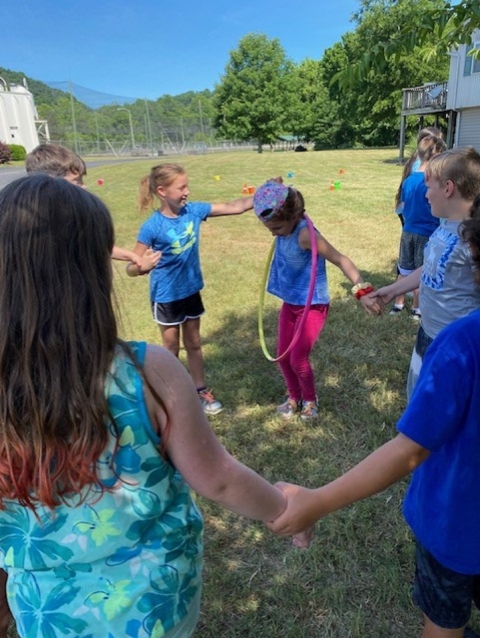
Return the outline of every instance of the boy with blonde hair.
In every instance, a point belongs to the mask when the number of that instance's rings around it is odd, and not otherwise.
[[[431,207],[432,215],[444,220],[430,237],[425,249],[423,265],[406,277],[371,293],[368,297],[374,301],[381,300],[385,305],[396,297],[419,287],[419,303],[421,314],[421,321],[411,361],[407,384],[407,396],[410,397],[419,374],[425,351],[441,330],[456,319],[463,317],[480,307],[480,287],[475,280],[475,270],[469,245],[460,237],[459,230],[463,221],[467,219],[476,195],[480,193],[480,155],[472,148],[449,150],[432,158],[425,169],[426,195]]]

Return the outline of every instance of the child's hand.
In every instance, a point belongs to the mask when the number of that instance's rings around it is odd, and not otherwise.
[[[140,258],[140,264],[136,264],[139,266],[141,274],[145,274],[149,272],[157,265],[160,260],[162,255],[162,251],[155,251],[149,247],[145,252]]]
[[[276,182],[282,184],[283,184],[283,178],[280,176],[276,177],[273,177],[268,179],[267,181],[271,181]]]
[[[282,490],[287,498],[287,506],[284,512],[273,521],[266,525],[273,532],[280,535],[294,536],[293,543],[298,546],[304,547],[308,547],[313,533],[313,526],[316,521],[315,514],[312,513],[312,508],[314,504],[314,491],[297,485],[285,483],[277,483],[276,486]]]
[[[384,305],[381,298],[377,298],[373,295],[375,295],[375,291],[360,298],[360,302],[364,309],[367,313],[373,315],[378,316],[382,314],[384,310]]]
[[[374,298],[382,303],[384,306],[391,302],[399,294],[394,290],[395,283],[383,287],[370,293],[369,297]]]
[[[298,534],[293,535],[292,540],[292,546],[303,549],[308,549],[313,539],[314,533],[314,526]]]

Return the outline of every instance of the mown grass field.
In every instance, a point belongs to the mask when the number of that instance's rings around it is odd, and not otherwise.
[[[224,412],[211,420],[212,426],[230,452],[272,481],[283,479],[313,487],[331,480],[395,434],[395,423],[405,405],[404,385],[417,326],[408,315],[368,317],[350,294],[350,284],[334,266],[328,268],[332,305],[327,324],[313,352],[321,419],[314,425],[295,420],[286,423],[275,416],[275,407],[283,400],[284,388],[278,369],[264,358],[259,345],[257,323],[260,285],[271,238],[251,211],[239,217],[213,219],[202,226],[201,251],[206,286],[202,294],[207,311],[201,323],[208,382],[225,406]],[[205,517],[205,578],[201,621],[196,635],[205,638],[261,637],[266,638],[412,638],[420,634],[421,615],[409,599],[413,572],[413,542],[400,510],[406,480],[384,493],[328,517],[316,526],[316,539],[308,551],[293,549],[287,539],[275,537],[260,524],[239,518],[200,498],[200,505]],[[401,174],[396,149],[316,152],[239,153],[183,157],[178,160],[189,170],[191,200],[226,201],[240,196],[244,183],[257,185],[269,177],[279,175],[303,192],[309,215],[329,242],[352,258],[366,278],[377,287],[393,280],[401,228],[392,205]],[[136,210],[137,184],[155,162],[144,160],[89,169],[85,184],[108,204],[115,220],[118,245],[132,247],[143,218]],[[115,288],[121,315],[121,334],[126,338],[159,342],[159,331],[150,316],[147,278],[127,278],[122,262],[115,262]],[[265,327],[269,348],[274,351],[278,301],[268,298],[265,309]],[[328,189],[332,180],[341,182],[339,191]]]

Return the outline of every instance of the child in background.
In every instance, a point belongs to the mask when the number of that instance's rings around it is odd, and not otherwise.
[[[252,197],[240,198],[227,203],[188,202],[189,190],[188,176],[184,168],[175,164],[162,164],[152,168],[150,174],[141,181],[139,200],[141,212],[150,209],[156,197],[161,205],[140,229],[134,250],[140,258],[150,249],[161,253],[161,260],[154,266],[145,269],[133,263],[127,266],[127,274],[134,276],[150,273],[150,297],[154,321],[159,325],[164,347],[178,357],[180,348],[180,331],[186,351],[189,370],[197,389],[198,396],[205,412],[211,416],[222,412],[223,406],[206,387],[200,332],[200,317],[205,312],[200,292],[204,285],[199,256],[199,235],[201,222],[211,217],[241,214],[252,208]]]
[[[189,375],[175,357],[161,347],[119,341],[112,301],[112,276],[110,258],[114,240],[113,224],[105,205],[95,196],[64,181],[39,174],[21,178],[0,191],[0,370],[0,564],[8,573],[7,589],[9,601],[21,638],[52,638],[68,635],[87,638],[158,636],[165,638],[186,638],[192,635],[198,616],[202,575],[202,519],[188,487],[240,515],[271,522],[287,507],[283,493],[226,453],[207,422]]]
[[[421,161],[418,156],[418,148],[422,140],[428,137],[436,138],[443,141],[443,135],[440,129],[433,127],[425,127],[420,130],[418,134],[416,143],[417,145],[415,150],[408,159],[403,168],[400,184],[395,197],[395,211],[398,215],[403,228],[404,220],[403,215],[402,192],[402,186],[407,177],[419,170],[421,165]]]
[[[426,197],[427,190],[424,173],[428,162],[432,157],[445,150],[445,144],[440,138],[429,135],[422,138],[417,147],[417,153],[418,159],[421,163],[417,171],[408,176],[404,181],[401,188],[402,215],[404,220],[400,244],[398,270],[398,280],[408,275],[412,272],[423,265],[423,255],[425,246],[431,234],[435,231],[439,224],[439,218],[432,216],[430,205]],[[413,300],[411,314],[413,319],[419,320],[421,316],[419,305],[419,293],[417,288],[413,293]],[[396,315],[404,309],[405,295],[400,295],[397,299],[389,315]]]
[[[26,156],[26,171],[29,173],[44,173],[54,177],[60,177],[80,187],[84,187],[83,177],[87,174],[86,164],[81,157],[69,149],[56,144],[40,144]],[[130,261],[136,264],[140,267],[147,267],[150,259],[155,264],[161,256],[158,255],[148,254],[143,262],[134,252],[114,245],[112,252],[112,258],[117,260]]]
[[[410,403],[397,424],[398,436],[381,447],[341,477],[321,488],[312,490],[287,484],[279,484],[288,497],[288,509],[270,527],[274,532],[291,535],[310,527],[321,517],[383,490],[414,471],[403,506],[404,515],[415,536],[416,544],[416,567],[413,598],[424,614],[423,638],[467,638],[480,636],[466,625],[470,617],[472,601],[480,607],[480,464],[477,459],[480,446],[480,309],[448,325],[430,346]],[[470,217],[462,226],[461,235],[471,246],[477,279],[480,286],[480,197]]]
[[[465,316],[480,307],[480,289],[475,279],[475,271],[469,246],[460,238],[459,229],[463,221],[468,218],[474,199],[480,191],[480,155],[472,148],[449,150],[432,158],[428,164],[425,173],[427,196],[433,215],[441,219],[442,223],[431,236],[426,246],[423,266],[404,278],[369,294],[363,302],[367,308],[369,301],[386,304],[396,297],[420,286],[420,298],[421,322],[411,360],[407,383],[407,396],[410,397],[417,379],[425,352],[433,340],[443,328],[456,319]]]
[[[254,196],[253,203],[255,212],[264,225],[275,237],[275,249],[267,288],[268,292],[282,299],[283,303],[279,314],[277,351],[279,356],[287,349],[302,317],[307,299],[312,265],[311,242],[307,222],[304,217],[305,207],[302,194],[293,187],[288,187],[278,180],[270,180],[258,188]],[[316,229],[317,266],[316,282],[312,303],[302,334],[289,354],[280,360],[279,364],[287,386],[288,399],[276,409],[281,416],[288,419],[299,413],[300,418],[307,421],[318,417],[318,405],[313,372],[309,359],[311,351],[323,328],[329,311],[329,299],[326,269],[326,260],[336,265],[354,285],[352,291],[359,299],[362,293],[374,290],[369,283],[365,283],[351,259],[337,251]]]
[[[403,168],[401,180],[395,198],[395,207],[394,211],[398,216],[398,217],[403,229],[404,221],[402,195],[402,187],[404,182],[408,176],[416,172],[420,167],[421,162],[418,157],[418,146],[423,139],[427,137],[431,137],[443,140],[443,135],[440,129],[433,127],[425,127],[420,130],[417,137],[417,146],[415,150],[408,159]],[[413,292],[409,291],[406,296],[413,297]],[[397,263],[397,277],[400,273]],[[401,299],[399,299],[399,304],[401,303]]]

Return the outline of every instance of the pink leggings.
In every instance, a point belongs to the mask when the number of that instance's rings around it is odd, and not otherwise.
[[[311,351],[325,324],[329,309],[329,304],[317,304],[311,306],[304,328],[296,344],[289,354],[279,362],[280,367],[286,382],[289,397],[297,402],[301,400],[308,401],[316,401],[315,381],[312,368],[309,361]],[[304,306],[295,305],[284,303],[280,310],[278,326],[278,356],[285,351],[291,342],[304,311]]]

